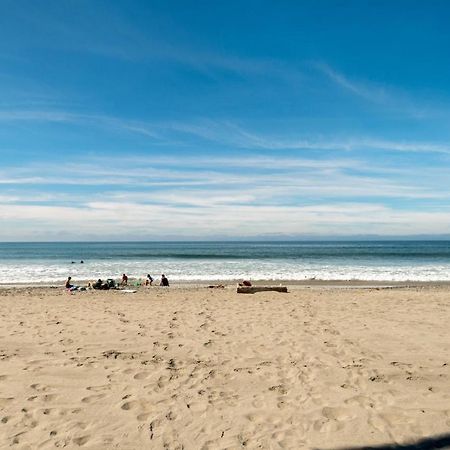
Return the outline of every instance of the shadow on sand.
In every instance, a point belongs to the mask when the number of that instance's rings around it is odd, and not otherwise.
[[[419,440],[409,444],[384,444],[375,446],[353,447],[348,447],[336,449],[337,450],[422,450],[445,449],[450,449],[450,434],[445,434],[434,437],[430,437]]]

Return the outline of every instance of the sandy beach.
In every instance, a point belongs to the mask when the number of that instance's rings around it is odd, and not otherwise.
[[[330,287],[292,287],[288,294],[266,292],[239,296],[231,286],[224,289],[208,289],[204,287],[164,288],[141,288],[134,295],[116,291],[67,293],[61,288],[0,288],[0,447],[24,449],[63,447],[101,449],[330,449],[413,443],[424,438],[437,439],[450,430],[450,342],[448,327],[450,312],[450,288],[444,287],[339,289]]]

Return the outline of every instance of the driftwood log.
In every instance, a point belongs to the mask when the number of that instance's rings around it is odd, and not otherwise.
[[[237,289],[237,293],[250,294],[267,291],[273,291],[286,293],[288,292],[287,287],[283,286],[249,286],[251,287],[245,286],[238,286]]]

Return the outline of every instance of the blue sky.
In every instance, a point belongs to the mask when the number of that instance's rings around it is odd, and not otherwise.
[[[194,239],[281,238],[376,235],[385,236],[450,235],[450,27],[450,4],[445,1],[304,1],[300,2],[228,1],[42,1],[4,0],[0,2],[0,240]]]

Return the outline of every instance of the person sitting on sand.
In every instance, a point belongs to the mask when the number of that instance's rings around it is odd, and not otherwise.
[[[163,274],[162,273],[161,278],[160,286],[169,287],[169,281],[167,277]]]
[[[110,288],[107,282],[104,283],[101,279],[98,279],[97,282],[96,282],[92,285],[93,289],[102,290],[107,290]]]
[[[152,275],[148,274],[147,275],[145,283],[146,286],[151,286],[154,280],[151,276]]]
[[[128,283],[128,278],[126,274],[125,273],[122,275],[122,279],[121,284],[122,286],[126,286]]]
[[[73,285],[71,282],[71,279],[73,279],[69,276],[65,284],[65,288],[70,291],[73,291],[78,289],[78,286]]]
[[[65,288],[68,289],[70,289],[74,287],[71,283],[71,277],[69,276],[65,284]]]

